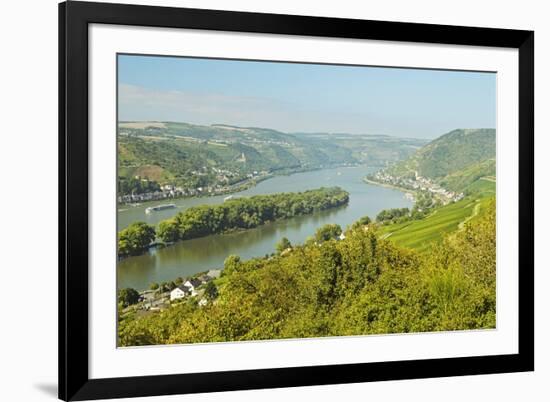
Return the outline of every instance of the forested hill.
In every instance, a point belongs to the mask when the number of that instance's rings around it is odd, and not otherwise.
[[[435,179],[440,178],[463,169],[473,164],[479,163],[488,159],[494,159],[496,152],[496,138],[494,129],[459,129],[450,132],[434,140],[420,149],[408,159],[398,163],[390,169],[387,170],[396,174],[417,171],[419,175]]]
[[[481,177],[495,177],[496,137],[496,129],[456,129],[432,141],[415,152],[412,156],[389,167],[383,172],[394,177],[410,177],[421,176],[432,180],[452,190],[460,191]]]
[[[408,156],[425,144],[424,140],[399,138],[381,135],[362,135],[340,134],[336,136],[321,134],[314,135],[285,133],[266,128],[240,127],[217,124],[209,126],[170,122],[120,122],[118,137],[119,175],[122,182],[136,177],[151,180],[161,185],[168,184],[191,188],[238,183],[250,175],[286,173],[300,170],[363,163],[373,166],[383,166]],[[133,188],[133,192],[140,192]]]

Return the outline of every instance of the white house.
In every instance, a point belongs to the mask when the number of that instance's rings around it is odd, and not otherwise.
[[[188,288],[191,293],[192,296],[196,296],[197,294],[196,288],[202,284],[202,283],[200,280],[196,279],[189,279],[191,280],[187,280],[184,284],[184,286]]]
[[[344,233],[343,232],[338,236],[339,240],[344,240],[346,237]]]
[[[172,290],[170,293],[170,299],[171,301],[183,298],[187,296],[192,293],[190,289],[186,286],[184,285],[180,285]]]

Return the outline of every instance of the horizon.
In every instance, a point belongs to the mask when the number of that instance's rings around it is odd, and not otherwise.
[[[402,138],[433,139],[456,129],[471,128],[496,128],[496,73],[381,67],[316,64],[136,55],[118,55],[118,105],[119,121],[137,121],[178,122],[204,126],[223,125],[247,128],[267,128],[290,134],[318,134],[381,135]]]
[[[250,126],[242,126],[224,123],[208,123],[202,124],[186,121],[164,120],[119,120],[116,124],[133,123],[164,123],[187,124],[195,126],[207,127],[222,126],[246,129],[264,129],[276,131],[283,134],[292,135],[317,135],[321,134],[326,135],[339,135],[362,136],[379,136],[392,137],[402,139],[414,139],[431,141],[457,130],[497,130],[493,127],[459,127],[451,129],[432,138],[407,136],[401,136],[392,134],[376,133],[353,133],[341,131],[330,132],[312,131],[289,132],[275,129],[270,127]]]

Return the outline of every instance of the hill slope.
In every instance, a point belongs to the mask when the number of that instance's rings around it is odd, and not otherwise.
[[[440,179],[448,175],[458,172],[478,163],[495,158],[496,152],[496,133],[494,129],[457,129],[439,137],[421,148],[406,160],[397,163],[387,170],[390,174],[407,175],[416,171],[419,175],[433,179]]]
[[[484,177],[494,178],[496,171],[496,133],[494,129],[456,129],[436,139],[419,149],[407,159],[396,163],[374,175],[369,179],[412,189],[429,186],[431,182],[451,191],[460,192],[467,190],[474,183]]]
[[[289,134],[266,128],[240,127],[219,124],[208,126],[170,122],[120,122],[118,139],[119,175],[121,181],[128,182],[137,176],[142,179],[151,180],[161,185],[168,184],[188,188],[211,186],[221,187],[238,183],[252,176],[257,177],[271,174],[286,173],[309,169],[365,163],[384,166],[399,159],[410,155],[423,144],[423,140],[393,138],[388,136],[365,135]],[[136,191],[136,186],[124,186],[131,189]]]

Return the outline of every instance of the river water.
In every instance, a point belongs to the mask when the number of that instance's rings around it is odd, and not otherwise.
[[[344,228],[366,214],[373,219],[381,209],[411,207],[412,203],[401,191],[369,184],[362,181],[363,177],[376,169],[364,167],[333,168],[276,177],[263,181],[254,187],[235,194],[245,196],[283,192],[295,192],[322,187],[339,186],[350,193],[349,205],[313,214],[271,223],[250,230],[183,241],[162,249],[151,250],[145,255],[127,258],[118,262],[117,272],[118,288],[132,287],[138,290],[145,290],[153,282],[160,282],[172,280],[179,276],[183,277],[211,269],[222,269],[224,259],[231,254],[239,255],[243,260],[272,253],[277,242],[283,237],[287,237],[293,244],[301,243],[319,227],[327,223],[336,223]],[[118,230],[122,229],[134,221],[143,221],[154,224],[194,205],[222,203],[225,196],[202,197],[147,203],[135,207],[119,206],[118,219]],[[145,214],[145,207],[173,202],[178,208]]]

